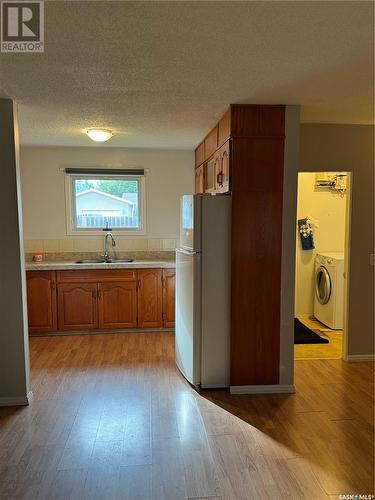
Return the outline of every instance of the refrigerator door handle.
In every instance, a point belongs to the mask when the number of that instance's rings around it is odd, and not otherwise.
[[[186,255],[194,255],[202,253],[199,251],[192,251],[186,250],[182,248],[177,248],[176,251],[182,253]]]

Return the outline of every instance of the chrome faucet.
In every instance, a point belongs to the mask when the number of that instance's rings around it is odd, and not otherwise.
[[[108,249],[108,240],[111,240],[111,244],[113,248],[114,247],[116,246],[116,242],[112,233],[113,232],[107,231],[104,238],[104,253],[102,257],[103,257],[106,262],[108,262],[110,261],[110,257]]]

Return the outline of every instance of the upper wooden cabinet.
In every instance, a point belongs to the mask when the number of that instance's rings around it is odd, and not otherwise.
[[[219,157],[218,156],[215,151],[215,153],[205,164],[206,179],[205,186],[205,191],[203,192],[216,192],[216,181],[218,170]]]
[[[231,171],[232,167],[231,156],[231,145],[234,138],[284,138],[285,114],[285,110],[284,106],[276,105],[248,105],[236,104],[230,106],[219,122],[206,137],[196,150],[196,166],[206,163],[206,175],[205,192],[217,192],[224,193],[231,190]],[[211,159],[214,163],[219,149],[221,157],[220,161],[222,165],[212,164]],[[197,188],[195,192],[201,192]]]
[[[205,164],[201,165],[195,169],[195,192],[198,193],[204,193],[206,188],[205,179]]]
[[[162,327],[163,323],[162,312],[162,290],[161,286],[162,280],[162,269],[140,269],[138,272],[138,326],[142,328],[147,328]]]
[[[229,140],[218,150],[217,155],[219,159],[218,166],[218,172],[216,178],[216,191],[220,193],[224,193],[229,191],[230,179],[230,140]]]
[[[285,137],[285,107],[278,105],[238,105],[231,105],[230,111],[231,115],[230,121],[231,137]]]
[[[205,158],[205,146],[204,141],[196,148],[195,153],[195,165],[196,167],[199,166],[204,162]]]
[[[56,273],[53,271],[33,271],[27,273],[27,296],[28,318],[29,332],[46,332],[55,331],[57,327],[56,286]]]
[[[175,269],[164,269],[163,272],[163,327],[175,327]]]
[[[204,143],[205,159],[209,158],[216,150],[218,146],[218,127],[216,126],[207,136],[204,141]]]
[[[220,121],[219,120],[218,129],[218,145],[219,147],[225,143],[230,137],[231,133],[231,109],[229,109],[224,115]]]

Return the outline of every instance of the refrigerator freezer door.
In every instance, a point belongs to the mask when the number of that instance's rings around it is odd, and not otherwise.
[[[180,204],[180,247],[189,250],[193,250],[194,246],[194,199],[193,195],[185,195],[181,197]]]
[[[200,281],[200,275],[199,271],[200,263],[200,255],[183,251],[176,250],[176,315],[175,338],[176,363],[181,372],[190,383],[194,385],[200,385]]]
[[[180,204],[180,248],[190,251],[200,251],[201,243],[201,215],[202,195],[185,195],[181,197]]]

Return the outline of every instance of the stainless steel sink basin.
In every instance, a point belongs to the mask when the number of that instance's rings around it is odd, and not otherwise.
[[[120,263],[128,263],[133,262],[133,259],[114,259],[107,262],[111,263],[115,263],[113,264]]]
[[[120,263],[128,263],[133,262],[133,259],[109,259],[111,260],[96,259],[90,260],[92,259],[84,259],[82,260],[78,260],[74,262],[77,264],[89,264],[108,263],[115,263],[113,264]]]
[[[74,262],[77,264],[90,264],[101,263],[105,263],[106,261],[102,259],[95,259],[92,260],[88,259],[84,259],[82,260],[78,260]]]

